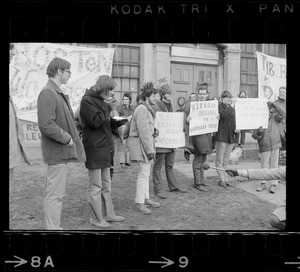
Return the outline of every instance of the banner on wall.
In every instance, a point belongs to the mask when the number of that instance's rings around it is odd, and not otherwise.
[[[260,52],[256,51],[257,62],[258,68],[258,98],[264,98],[272,102],[278,99],[279,88],[286,88],[286,58],[279,58],[264,54]]]
[[[155,124],[155,128],[159,129],[159,136],[154,140],[156,141],[155,146],[165,148],[177,148],[185,146],[185,136],[183,130],[183,124],[184,112],[156,112]]]
[[[189,136],[199,135],[204,134],[215,132],[218,130],[219,119],[217,117],[219,113],[218,110],[218,101],[216,100],[212,100],[208,101],[195,101],[191,102],[190,111],[190,115],[191,119],[189,123]]]
[[[46,84],[48,80],[46,73],[46,69],[51,60],[56,57],[63,58],[71,63],[71,76],[67,84],[61,87],[64,93],[69,96],[70,103],[74,111],[78,106],[86,88],[88,88],[95,84],[97,78],[101,75],[111,75],[112,71],[113,57],[115,49],[109,48],[94,48],[61,44],[49,43],[15,43],[16,54],[10,63],[9,78],[12,97],[17,111],[25,112],[29,111],[36,110],[37,106],[37,99],[40,91]]]
[[[236,129],[240,130],[243,129],[258,129],[259,126],[262,126],[264,128],[268,128],[269,110],[267,103],[268,100],[265,98],[238,98],[235,103],[236,121]]]

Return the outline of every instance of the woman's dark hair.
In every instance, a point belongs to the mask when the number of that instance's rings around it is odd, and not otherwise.
[[[244,93],[246,98],[247,96],[247,95],[245,91],[240,91],[238,95],[238,97],[241,97],[241,94]]]
[[[123,99],[125,97],[129,98],[129,102],[131,103],[132,101],[132,97],[130,92],[125,92],[123,95]]]
[[[110,76],[106,75],[101,75],[97,80],[96,84],[90,88],[95,91],[100,95],[104,94],[106,96],[108,95],[109,91],[114,89],[115,88],[117,84]]]
[[[226,90],[221,93],[221,98],[227,98],[225,97],[229,98],[232,98],[232,95],[230,91]]]
[[[140,99],[144,101],[146,100],[146,97],[149,97],[154,93],[158,91],[154,88],[154,86],[153,82],[146,82],[141,89]]]

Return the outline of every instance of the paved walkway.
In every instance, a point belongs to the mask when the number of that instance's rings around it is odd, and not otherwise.
[[[285,183],[279,183],[277,190],[275,194],[270,193],[268,189],[258,193],[256,190],[260,183],[260,180],[250,181],[246,178],[242,177],[235,177],[235,181],[242,181],[237,183],[236,187],[246,191],[247,192],[255,195],[259,197],[276,205],[278,205],[282,203],[286,197],[286,188]],[[192,167],[192,159],[188,162],[178,162],[174,164],[174,169],[175,169],[190,178],[193,178]],[[260,169],[261,167],[260,162],[241,162],[236,165],[230,165],[229,167],[237,169]],[[205,177],[210,177],[217,176],[217,173],[215,169],[209,169],[205,171]],[[267,181],[266,184],[269,189],[270,183],[271,182]],[[215,166],[211,162],[210,165]]]

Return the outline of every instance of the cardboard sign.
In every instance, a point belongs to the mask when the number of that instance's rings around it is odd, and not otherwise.
[[[267,105],[267,99],[253,98],[237,98],[235,106],[236,116],[236,129],[240,130],[243,129],[257,129],[260,125],[264,128],[268,128],[269,109]]]
[[[195,101],[191,102],[190,111],[190,115],[191,119],[189,123],[189,136],[199,135],[204,134],[215,132],[219,129],[218,128],[219,121],[217,117],[219,113],[218,112],[218,101],[216,100],[211,100],[209,101]]]
[[[185,136],[183,130],[183,119],[184,115],[183,112],[156,112],[155,126],[159,131],[159,136],[154,140],[156,141],[155,146],[165,148],[176,148],[185,146]]]

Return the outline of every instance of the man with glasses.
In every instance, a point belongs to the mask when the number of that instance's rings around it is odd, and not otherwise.
[[[67,84],[71,74],[70,68],[71,64],[66,60],[59,58],[54,58],[48,65],[46,73],[49,79],[46,85],[41,91],[38,97],[37,106],[38,124],[41,134],[41,147],[43,160],[46,165],[46,170],[45,189],[43,203],[46,227],[47,230],[62,230],[60,223],[61,218],[62,202],[65,191],[67,175],[67,162],[84,162],[86,159],[84,148],[75,125],[72,109],[67,96],[65,96],[60,88],[62,84]]]
[[[194,149],[194,157],[192,167],[193,165],[194,186],[198,191],[208,192],[207,188],[209,185],[205,182],[204,175],[204,171],[202,167],[203,163],[205,163],[207,159],[207,155],[210,155],[212,152],[212,137],[211,133],[206,133],[208,134],[203,134],[199,135],[191,136],[192,142]],[[197,101],[205,101],[209,100],[209,93],[205,85],[200,85],[197,96]],[[190,122],[191,118],[189,115],[187,117],[187,122]],[[188,109],[188,114],[191,112]]]

